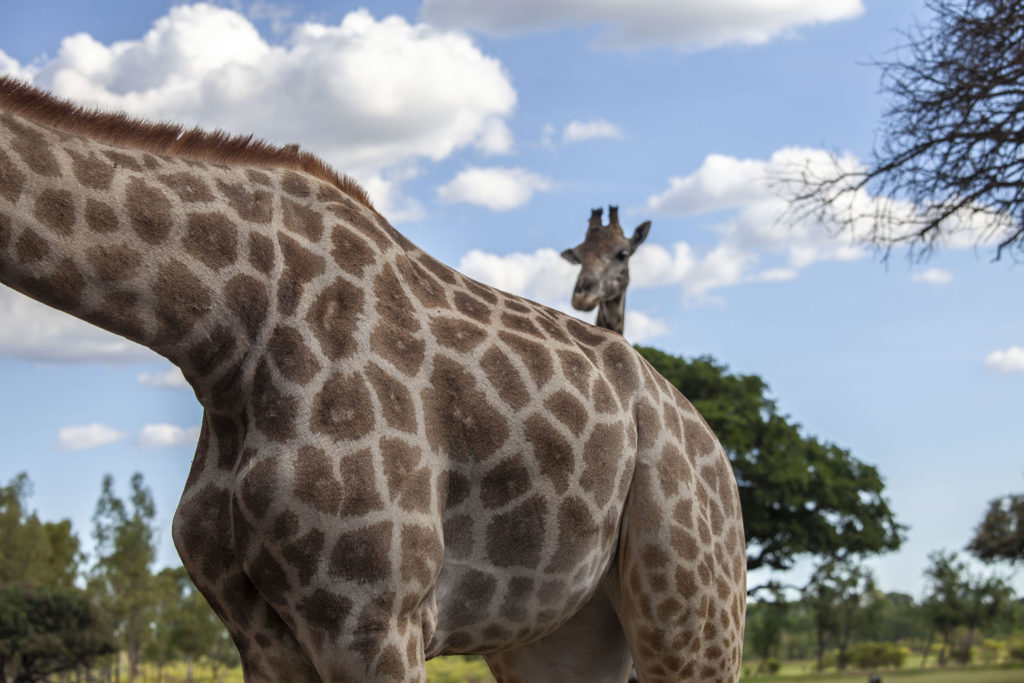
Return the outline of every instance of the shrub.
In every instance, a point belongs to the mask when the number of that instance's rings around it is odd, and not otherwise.
[[[849,660],[857,669],[870,669],[886,667],[900,668],[903,664],[904,660],[908,653],[907,648],[891,643],[862,642],[851,647],[848,654]]]
[[[776,658],[768,658],[763,661],[760,666],[760,671],[772,675],[777,674],[781,668],[781,661]]]

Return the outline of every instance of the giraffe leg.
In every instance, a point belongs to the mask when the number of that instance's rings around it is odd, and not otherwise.
[[[730,544],[742,549],[742,542],[728,543],[712,534],[710,505],[715,505],[695,478],[682,475],[687,470],[678,466],[683,454],[670,452],[654,465],[639,458],[623,518],[619,549],[617,580],[609,592],[624,625],[640,682],[655,683],[701,680],[730,683],[738,679],[742,638],[743,570],[745,557],[725,549]]]
[[[484,656],[498,683],[544,683],[550,681],[564,681],[568,683],[624,683],[630,670],[631,658],[623,630],[605,590],[601,589],[567,622],[545,637],[514,649]]]

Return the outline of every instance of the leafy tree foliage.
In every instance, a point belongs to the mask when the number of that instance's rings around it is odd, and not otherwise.
[[[70,521],[65,519],[57,523],[40,521],[35,513],[28,510],[27,500],[31,493],[31,483],[26,474],[21,473],[0,489],[0,585],[27,582],[41,585],[71,587],[78,571],[81,556],[77,537],[73,534]]]
[[[976,557],[986,562],[1007,561],[1011,563],[1024,562],[1024,494],[1016,494],[992,500],[969,545],[968,550]]]
[[[799,425],[779,414],[775,401],[767,397],[768,385],[757,375],[735,375],[709,357],[700,357],[689,361],[651,348],[639,347],[640,353],[696,406],[719,438],[732,463],[739,487],[748,551],[748,570],[765,566],[781,570],[789,569],[798,557],[809,554],[841,559],[852,555],[879,553],[899,548],[904,531],[882,494],[885,483],[875,468],[858,460],[841,447],[802,435]]]
[[[813,611],[817,642],[817,666],[819,670],[823,669],[825,651],[830,642],[838,648],[837,665],[839,670],[844,670],[848,662],[847,653],[857,620],[862,618],[866,604],[875,591],[874,578],[869,570],[848,560],[827,559],[819,564],[803,592],[804,603]]]

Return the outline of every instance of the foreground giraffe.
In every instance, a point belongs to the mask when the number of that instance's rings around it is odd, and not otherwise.
[[[241,654],[246,681],[424,681],[424,659],[447,653],[481,653],[501,681],[623,681],[633,657],[644,681],[737,680],[740,660],[745,598],[745,552],[736,485],[723,450],[693,407],[616,335],[467,279],[414,247],[373,210],[362,191],[306,153],[79,109],[9,78],[0,78],[0,281],[36,299],[150,347],[181,368],[205,410],[197,453],[174,520],[173,537],[188,572],[229,630]]]
[[[625,293],[629,283],[628,260],[647,236],[650,228],[650,220],[640,224],[629,239],[625,238],[618,216],[618,207],[609,205],[609,225],[602,225],[602,208],[592,210],[584,242],[577,246],[563,251],[560,256],[571,263],[582,266],[574,288],[572,306],[580,311],[589,311],[599,307],[595,325],[622,334],[624,329],[625,313]]]

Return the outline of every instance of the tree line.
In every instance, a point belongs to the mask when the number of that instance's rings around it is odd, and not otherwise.
[[[181,566],[153,572],[156,553],[155,504],[141,474],[132,476],[128,500],[117,497],[112,476],[105,476],[92,520],[95,545],[91,558],[86,558],[69,520],[45,523],[27,506],[32,484],[24,472],[0,488],[0,681],[19,683],[43,680],[59,672],[79,680],[137,680],[142,662],[152,663],[162,681],[164,666],[173,660],[186,662],[186,680],[191,680],[192,664],[201,659],[212,667],[215,679],[221,667],[238,665],[237,654],[227,633]],[[122,652],[128,668],[122,672]]]

